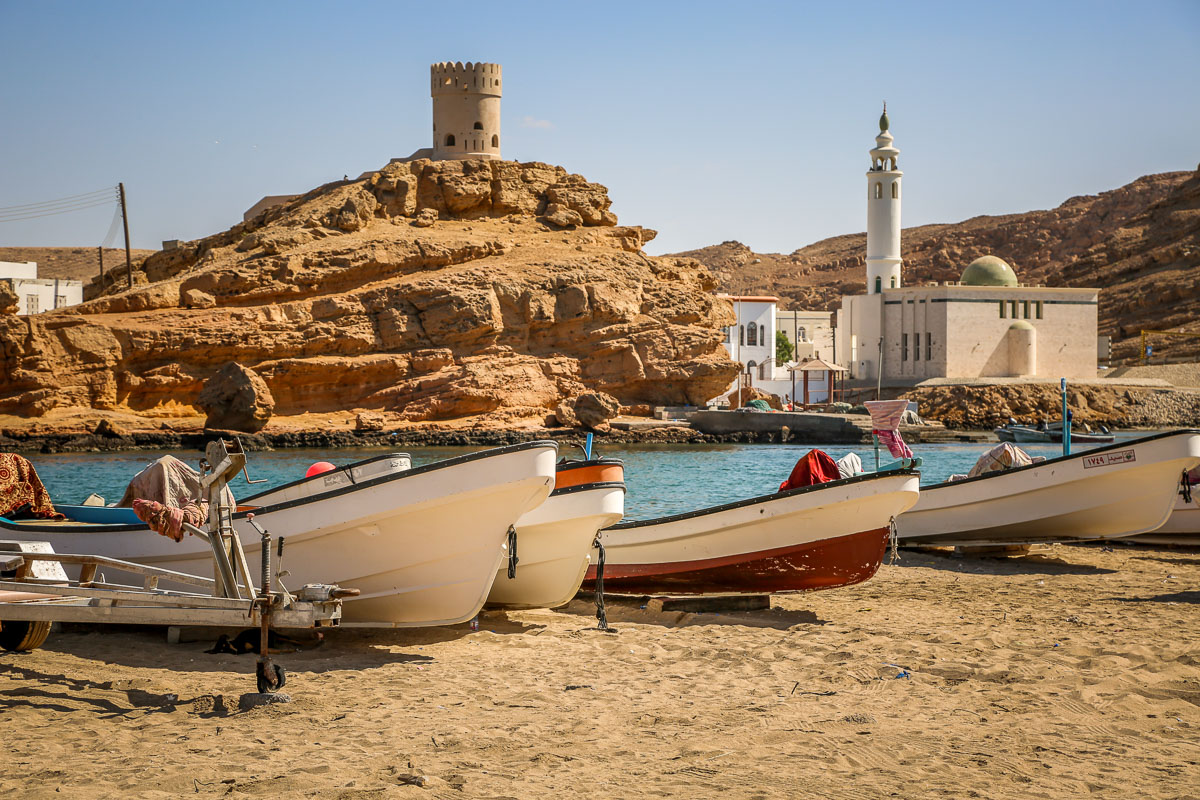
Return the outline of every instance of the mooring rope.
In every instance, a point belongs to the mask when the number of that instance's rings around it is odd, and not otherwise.
[[[508,532],[508,547],[509,551],[507,575],[509,579],[515,579],[516,575],[516,568],[519,561],[517,554],[517,535],[514,526],[510,525]]]
[[[1191,485],[1189,480],[1188,471],[1184,469],[1181,479],[1181,493],[1185,504],[1190,504],[1192,501]]]
[[[894,564],[900,561],[900,557],[898,551],[898,532],[894,515],[889,520],[889,537],[890,553],[889,564]]]
[[[598,629],[602,631],[609,631],[604,601],[604,578],[605,550],[598,532],[593,542],[593,547],[598,550],[598,555],[595,590],[596,617],[598,621]]]

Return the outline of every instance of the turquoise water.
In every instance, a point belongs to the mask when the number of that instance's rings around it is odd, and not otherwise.
[[[599,447],[599,455],[623,459],[625,466],[627,519],[645,519],[696,509],[773,492],[790,472],[794,463],[814,446],[728,444],[724,445],[617,445]],[[29,455],[55,503],[76,504],[91,492],[102,494],[109,503],[119,499],[132,475],[166,452],[142,451],[130,453]],[[301,449],[250,454],[249,469],[252,478],[265,478],[267,482],[250,486],[240,477],[230,484],[236,497],[244,497],[302,477],[309,464],[322,460],[342,465],[390,451],[385,448]],[[966,473],[990,444],[985,443],[913,444],[912,451],[923,459],[922,484],[938,483],[955,473]],[[406,448],[416,466],[486,448]],[[858,453],[867,469],[874,467],[874,453],[869,446],[815,445],[837,459],[852,451]],[[1023,445],[1028,454],[1049,457],[1061,455],[1061,445]],[[192,466],[200,458],[200,452],[173,452]],[[564,455],[579,456],[578,448],[563,448]],[[891,461],[884,451],[883,462]]]

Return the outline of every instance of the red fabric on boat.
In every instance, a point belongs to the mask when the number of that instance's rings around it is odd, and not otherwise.
[[[0,516],[8,515],[28,505],[28,513],[36,518],[64,520],[65,516],[55,511],[48,493],[37,474],[32,464],[25,457],[12,453],[0,453]]]
[[[188,502],[183,508],[171,507],[153,500],[134,499],[133,509],[138,518],[147,524],[152,530],[177,542],[181,542],[184,536],[183,522],[199,527],[205,522],[205,512],[198,503]]]
[[[780,484],[779,491],[783,491],[836,480],[841,477],[836,462],[828,455],[819,449],[813,449],[798,460],[787,480]]]

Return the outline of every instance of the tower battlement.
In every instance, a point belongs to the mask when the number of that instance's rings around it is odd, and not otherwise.
[[[500,108],[502,68],[499,64],[480,62],[440,62],[431,65],[431,95],[433,102],[433,156],[434,160],[500,159]]]
[[[500,64],[480,62],[441,62],[431,65],[431,96],[471,93],[477,93],[500,97],[502,92],[501,88],[502,68]]]

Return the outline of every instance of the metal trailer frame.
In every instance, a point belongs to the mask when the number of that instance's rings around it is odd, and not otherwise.
[[[271,557],[272,536],[247,517],[262,537],[262,575],[258,589],[250,576],[243,546],[232,524],[233,508],[225,489],[229,480],[245,469],[246,457],[239,442],[210,441],[200,467],[204,470],[200,500],[208,501],[207,531],[185,523],[186,531],[207,541],[213,550],[213,579],[96,555],[60,554],[49,552],[0,552],[0,573],[13,572],[9,579],[0,579],[0,592],[16,592],[26,596],[4,601],[0,594],[0,622],[68,622],[183,626],[259,627],[261,631],[257,675],[259,692],[276,691],[287,679],[284,669],[270,660],[268,641],[270,627],[305,628],[337,626],[340,620],[342,598],[356,596],[359,591],[325,584],[308,584],[292,595],[275,576],[276,591],[272,591]],[[99,571],[102,567],[142,577],[141,586],[111,582]],[[159,589],[159,580],[196,587],[208,593]],[[80,565],[80,578],[68,581],[61,565]],[[284,538],[278,538],[277,557],[282,557]],[[29,545],[27,541],[2,544]],[[43,563],[51,569],[36,569]],[[46,577],[48,570],[58,577]]]

